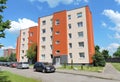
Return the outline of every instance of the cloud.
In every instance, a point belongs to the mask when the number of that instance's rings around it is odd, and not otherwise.
[[[117,49],[120,45],[120,44],[116,43],[113,43],[109,44],[106,48],[102,47],[101,50],[102,51],[104,49],[109,50],[109,54],[112,55],[113,55],[113,54]]]
[[[53,8],[59,5],[60,4],[68,5],[73,3],[75,5],[79,5],[79,4],[81,1],[88,2],[88,0],[28,0],[33,3],[33,2],[37,1],[41,3],[45,3],[45,2],[50,6],[48,7]]]
[[[114,37],[117,39],[120,39],[120,34],[116,32]]]
[[[107,24],[104,22],[102,22],[102,26],[105,27],[107,27]]]
[[[109,25],[109,27],[107,26],[109,29],[110,31],[111,29],[114,33],[113,32],[112,37],[110,33],[110,35],[113,39],[120,39],[120,12],[112,10],[113,9],[107,9],[103,11],[103,15],[104,15],[111,21]],[[104,26],[104,23],[103,24]]]
[[[11,21],[11,28],[7,31],[13,32],[18,31],[22,29],[28,28],[32,26],[36,26],[37,24],[37,23],[31,20],[26,18],[21,18],[23,19],[18,19],[18,21]]]
[[[116,3],[120,4],[120,0],[115,0],[115,2],[118,2]]]
[[[2,50],[10,48],[15,49],[13,46],[6,46],[8,47],[3,47],[0,49],[4,49]]]

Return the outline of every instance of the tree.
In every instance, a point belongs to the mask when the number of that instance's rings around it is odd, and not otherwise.
[[[118,57],[120,57],[120,45],[117,49],[117,51],[113,53],[113,56]]]
[[[10,21],[9,20],[5,21],[3,21],[3,17],[4,16],[0,15],[0,38],[5,38],[5,31],[4,33],[5,29],[7,29],[11,28],[10,25]],[[2,13],[5,8],[8,8],[4,5],[6,5],[7,0],[0,0],[0,12]],[[4,45],[0,44],[0,48]]]
[[[16,62],[16,54],[14,53],[10,53],[12,54],[8,57],[8,61],[11,62]]]
[[[99,45],[95,46],[95,55],[93,57],[93,62],[94,66],[103,66],[104,67],[106,63],[105,60],[104,56],[102,55],[100,51],[100,47],[98,46]]]
[[[102,53],[103,57],[104,55],[105,60],[109,58],[110,56],[109,55],[109,51],[107,50],[103,50]]]
[[[34,42],[27,51],[26,57],[27,55],[28,60],[30,63],[34,63],[36,60],[37,48],[37,46]]]

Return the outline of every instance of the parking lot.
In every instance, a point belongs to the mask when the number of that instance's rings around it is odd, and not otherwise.
[[[115,80],[110,80],[98,78],[85,76],[79,75],[67,74],[55,72],[56,73],[46,73],[38,72],[34,72],[32,68],[28,69],[19,69],[13,68],[2,66],[1,67],[2,70],[9,71],[13,73],[18,74],[23,76],[32,78],[36,79],[41,80],[44,82],[120,82]]]

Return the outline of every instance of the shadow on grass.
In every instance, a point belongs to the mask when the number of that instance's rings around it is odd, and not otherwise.
[[[2,71],[0,71],[0,82],[10,82],[12,81],[8,80],[8,76],[4,75],[4,72]]]

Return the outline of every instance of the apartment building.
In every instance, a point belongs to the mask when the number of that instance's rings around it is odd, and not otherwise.
[[[92,60],[92,56],[93,56],[95,52],[94,47],[94,39],[93,32],[92,19],[92,15],[88,6],[84,6],[86,7],[83,7],[67,11],[66,10],[58,12],[55,12],[54,14],[47,16],[39,18],[38,23],[38,35],[39,33],[38,40],[38,48],[37,61],[53,63],[54,64],[56,64],[71,63],[71,59],[72,60],[74,64],[89,64],[93,62]]]
[[[28,60],[27,56],[26,55],[28,49],[30,48],[31,44],[36,43],[37,45],[37,26],[34,26],[26,29],[22,29],[20,32],[20,34],[18,38],[17,39],[16,53],[17,61],[20,62],[27,62]]]
[[[11,55],[11,54],[16,52],[16,49],[10,48],[6,49],[3,50],[4,54],[4,57],[7,57]]]
[[[66,63],[70,64],[72,60],[74,64],[90,64],[93,62],[92,57],[93,56],[95,52],[94,47],[94,39],[93,32],[92,19],[92,15],[90,10],[88,6],[85,6],[83,7],[71,10],[67,10],[56,12],[51,15],[43,17],[38,18],[38,26],[35,27],[34,33],[30,32],[29,33],[30,28],[28,29],[21,30],[20,35],[18,38],[17,43],[17,57],[18,61],[28,61],[26,57],[25,58],[26,50],[30,47],[30,43],[36,42],[37,44],[37,61],[43,62],[47,62],[55,64],[61,64]],[[30,40],[30,36],[35,33],[37,34],[32,38]]]

